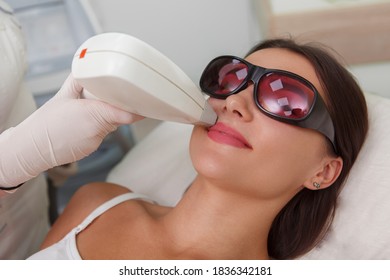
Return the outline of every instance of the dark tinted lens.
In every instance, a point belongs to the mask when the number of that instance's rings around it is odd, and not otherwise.
[[[313,105],[315,94],[311,88],[302,81],[295,77],[283,73],[273,72],[262,77],[259,83],[257,95],[257,100],[260,106],[267,111],[273,114],[284,118],[299,119],[306,117]]]
[[[241,86],[248,74],[248,67],[243,63],[236,59],[232,58],[220,58],[213,61],[205,70],[202,76],[200,83],[202,89],[207,93],[218,95],[224,95],[229,94]]]

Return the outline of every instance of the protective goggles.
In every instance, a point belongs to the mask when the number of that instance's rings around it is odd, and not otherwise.
[[[221,56],[212,60],[206,67],[200,79],[200,87],[203,92],[214,98],[221,99],[225,99],[229,96],[237,93],[248,87],[250,80],[254,85],[254,101],[261,112],[274,119],[304,128],[313,129],[321,133],[330,140],[336,153],[337,153],[334,136],[335,133],[333,123],[323,100],[317,90],[309,81],[298,75],[287,71],[272,69],[268,69],[254,65],[240,58],[233,56]]]

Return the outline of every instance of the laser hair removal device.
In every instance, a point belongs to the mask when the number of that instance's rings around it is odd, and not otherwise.
[[[217,116],[198,87],[192,81],[180,68],[164,55],[146,43],[129,35],[118,33],[103,33],[90,38],[79,47],[72,61],[72,76],[84,87],[84,94],[86,98],[96,98],[129,112],[155,119],[193,124],[199,124],[209,126],[216,122]]]

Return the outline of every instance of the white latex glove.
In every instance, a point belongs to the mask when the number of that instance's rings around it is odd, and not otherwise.
[[[70,75],[56,95],[16,127],[8,129],[0,135],[0,186],[6,187],[18,185],[53,167],[80,160],[95,151],[107,134],[117,129],[119,125],[132,123],[144,117],[126,112],[101,101],[88,99],[79,99],[83,89]]]

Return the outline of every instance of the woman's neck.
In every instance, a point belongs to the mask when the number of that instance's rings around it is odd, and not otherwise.
[[[267,244],[268,233],[273,220],[279,210],[270,202],[264,201],[246,196],[240,196],[236,193],[215,187],[210,183],[198,177],[191,186],[177,206],[161,219],[167,236],[167,248],[174,248],[172,252],[180,258],[219,259],[268,259]]]

